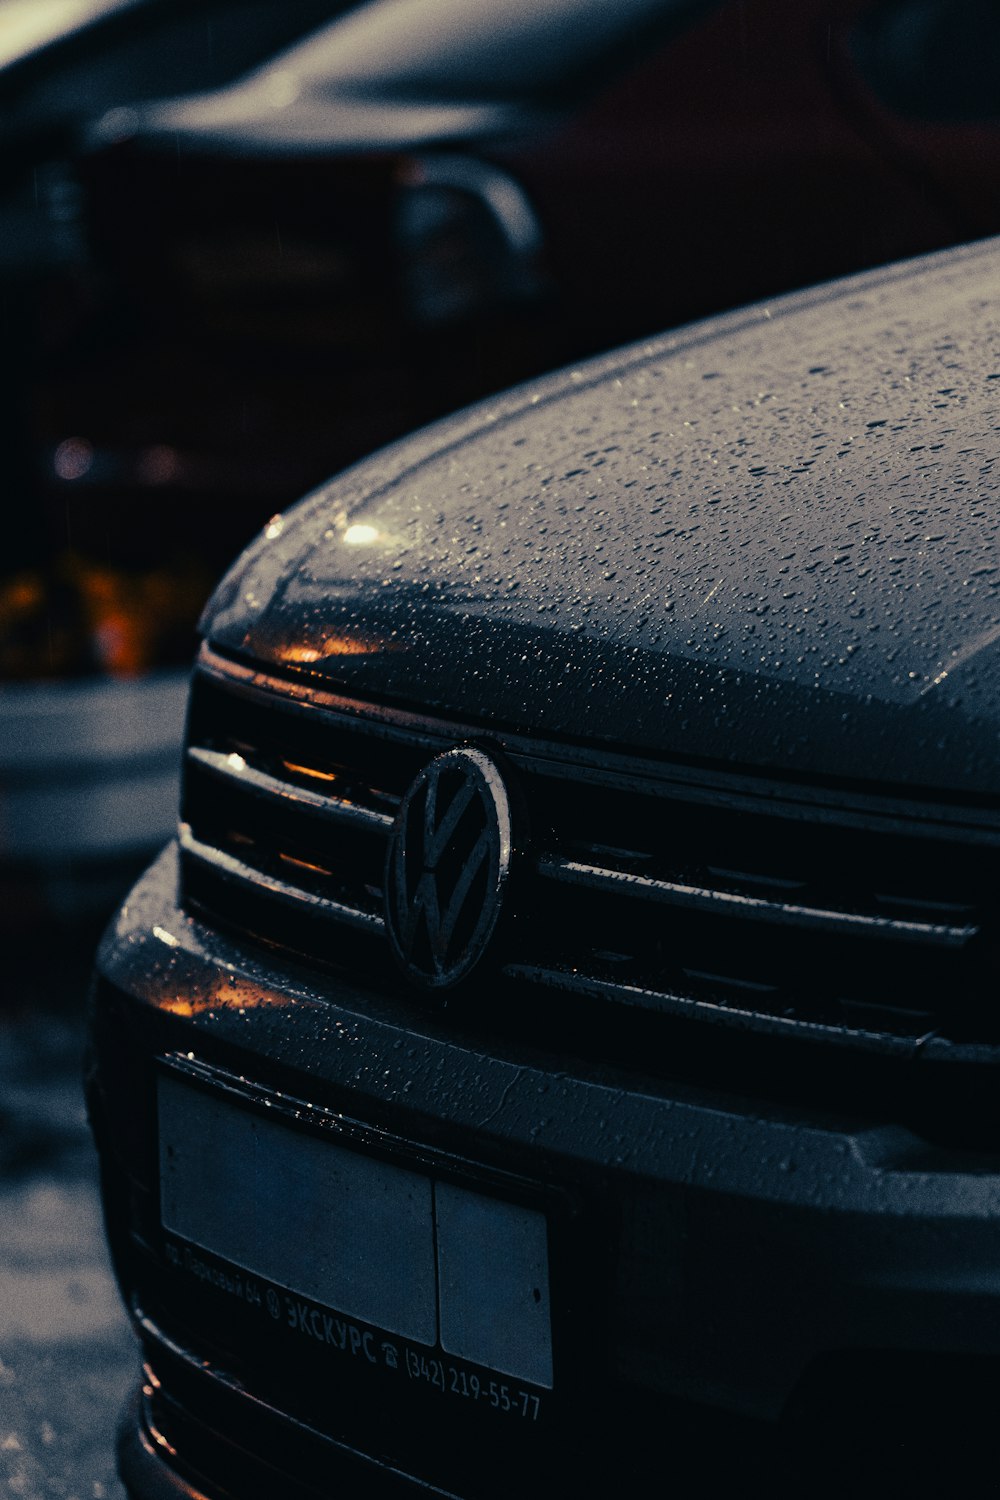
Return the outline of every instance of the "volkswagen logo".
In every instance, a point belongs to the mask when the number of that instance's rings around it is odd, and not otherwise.
[[[409,978],[425,987],[451,987],[467,977],[485,954],[498,925],[511,859],[511,813],[507,790],[498,768],[486,754],[472,748],[458,748],[439,755],[421,770],[409,788],[398,812],[388,850],[385,885],[387,927],[393,951]]]

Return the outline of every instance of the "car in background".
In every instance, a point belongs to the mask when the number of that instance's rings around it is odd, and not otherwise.
[[[299,493],[383,443],[494,389],[605,347],[733,304],[995,230],[998,133],[995,85],[976,60],[989,54],[996,16],[981,0],[864,0],[832,9],[826,0],[748,0],[716,6],[687,0],[552,0],[482,6],[462,0],[382,0],[349,10],[317,0],[285,4],[135,0],[60,11],[8,5],[0,81],[6,151],[3,196],[9,380],[0,409],[12,506],[0,579],[0,674],[23,756],[46,771],[1,771],[24,831],[0,846],[14,884],[67,898],[106,886],[78,876],[80,847],[61,830],[97,828],[92,862],[150,847],[148,829],[169,830],[171,739],[115,743],[116,726],[148,714],[152,673],[164,686],[155,722],[175,724],[198,613],[218,572],[261,525]],[[43,745],[48,701],[67,678],[110,752],[131,768],[127,785],[70,749],[58,768]],[[89,817],[73,788],[103,784],[100,799],[136,809],[135,826]],[[38,825],[39,802],[22,777],[61,778],[67,814]]]
[[[143,1351],[143,1375],[120,1435],[121,1475],[134,1496],[350,1492],[488,1497],[576,1492],[662,1494],[668,1472],[697,1473],[707,1492],[801,1461],[798,1482],[926,1483],[939,1461],[957,1482],[989,1449],[998,1385],[997,868],[1000,857],[996,465],[1000,244],[992,240],[757,304],[519,386],[372,456],[273,521],[233,567],[207,606],[189,706],[179,833],[122,906],[99,951],[87,1086],[114,1263]]]
[[[108,335],[94,304],[95,285],[87,245],[80,183],[73,167],[86,128],[109,111],[166,93],[221,86],[332,15],[330,0],[294,0],[281,6],[220,0],[87,0],[78,4],[6,0],[0,5],[0,290],[4,311],[4,360],[0,380],[0,426],[4,455],[4,545],[0,571],[0,926],[6,943],[34,942],[39,925],[102,919],[170,826],[177,793],[176,755],[186,689],[183,663],[212,569],[186,551],[168,517],[158,525],[130,506],[74,507],[66,498],[95,464],[92,442],[69,431],[52,443],[46,429],[47,394],[68,370],[81,389],[92,379],[92,349]],[[164,456],[156,451],[144,459],[147,478],[163,470]],[[51,479],[66,493],[51,495]]]

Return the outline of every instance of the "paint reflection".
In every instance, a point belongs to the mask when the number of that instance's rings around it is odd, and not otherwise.
[[[226,975],[220,977],[200,994],[178,995],[162,998],[159,1008],[170,1014],[190,1018],[212,1011],[226,1010],[239,1012],[267,1007],[283,1007],[291,1004],[291,998],[253,984],[236,976]]]
[[[400,649],[399,645],[385,636],[352,633],[328,635],[317,645],[295,643],[279,648],[278,654],[282,663],[294,665],[307,665],[334,657],[349,657],[380,653]]]

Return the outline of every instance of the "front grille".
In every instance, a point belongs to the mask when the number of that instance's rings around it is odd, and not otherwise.
[[[265,677],[205,650],[192,690],[181,840],[185,902],[257,937],[366,976],[391,973],[382,915],[382,872],[393,815],[415,774],[433,755],[460,743],[477,743],[505,759],[524,807],[524,831],[509,897],[515,909],[504,966],[489,990],[498,1004],[478,1006],[484,1024],[497,1024],[514,995],[559,1006],[565,1046],[574,1046],[573,1026],[636,1012],[904,1057],[946,1048],[950,1059],[1000,1042],[995,904],[1000,860],[1000,812],[711,772],[526,739],[344,699],[310,685]]]

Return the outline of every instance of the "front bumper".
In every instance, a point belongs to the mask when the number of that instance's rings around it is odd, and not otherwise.
[[[176,904],[176,854],[168,848],[132,893],[101,948],[92,1022],[88,1096],[102,1160],[109,1235],[118,1273],[150,1362],[143,1437],[125,1440],[129,1474],[158,1461],[184,1476],[184,1443],[208,1456],[190,1468],[190,1483],[212,1495],[252,1493],[252,1473],[297,1477],[303,1494],[323,1491],[315,1475],[352,1465],[391,1488],[403,1473],[419,1474],[433,1493],[487,1495],[510,1487],[505,1465],[564,1483],[568,1453],[588,1473],[609,1444],[640,1457],[640,1434],[662,1440],[664,1414],[691,1400],[750,1418],[777,1418],[828,1368],[842,1396],[862,1392],[863,1374],[889,1358],[899,1370],[934,1361],[946,1385],[958,1359],[988,1380],[1000,1349],[1000,1156],[962,1157],[929,1145],[892,1121],[889,1101],[883,1121],[817,1118],[652,1077],[638,1077],[456,1032],[447,1018],[236,943],[190,918]],[[229,1326],[217,1286],[182,1287],[159,1223],[154,1076],[164,1057],[178,1058],[251,1094],[288,1098],[483,1174],[512,1174],[537,1184],[556,1228],[552,1264],[557,1399],[552,1429],[526,1445],[479,1430],[465,1443],[460,1415],[412,1414],[390,1402],[370,1421],[305,1339],[301,1356],[261,1347]],[[313,1398],[329,1379],[339,1417]],[[231,1491],[208,1472],[245,1475]],[[237,1445],[213,1468],[213,1446]]]

